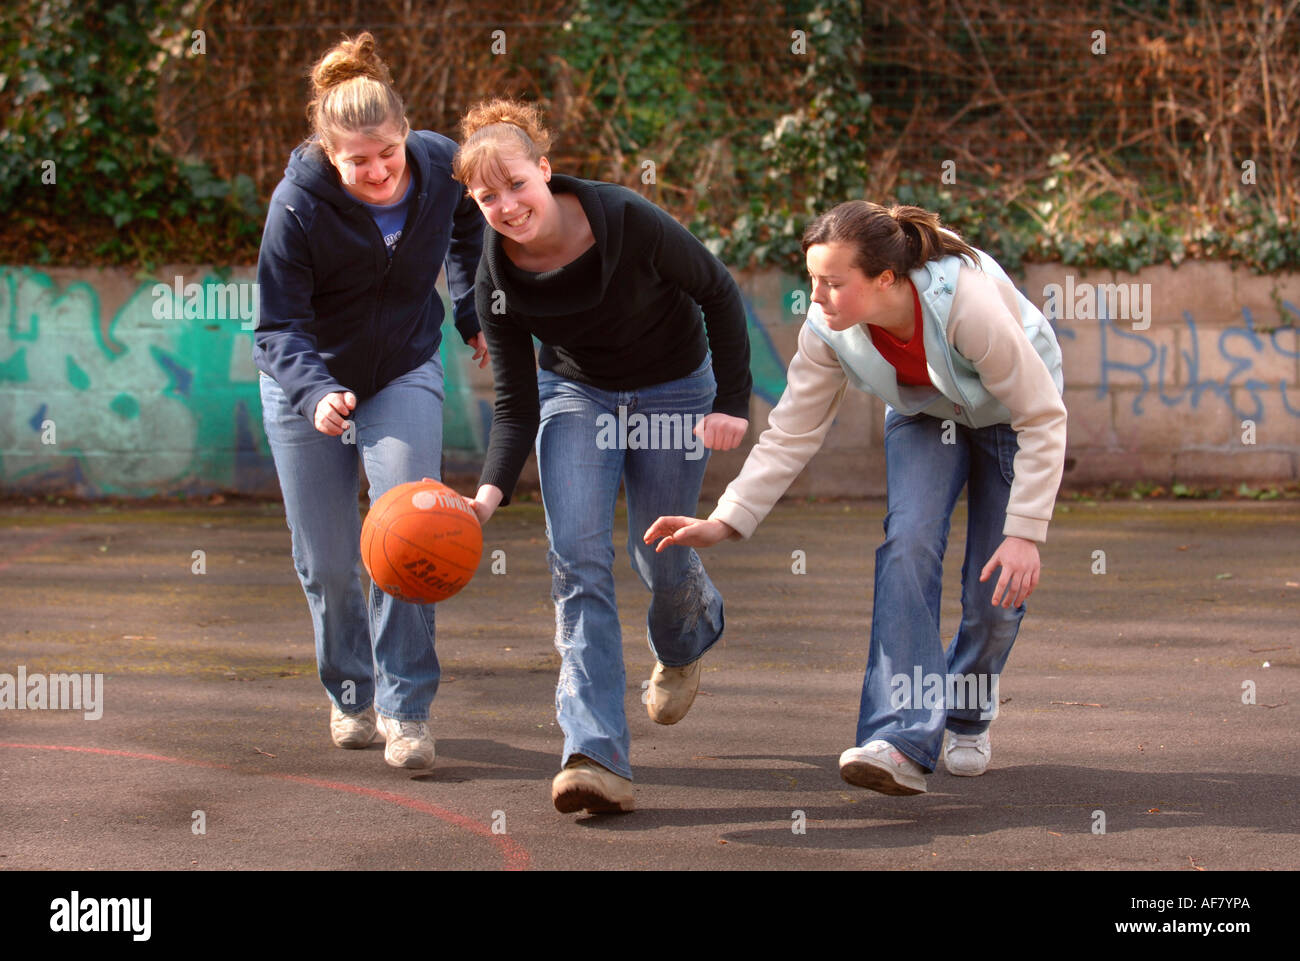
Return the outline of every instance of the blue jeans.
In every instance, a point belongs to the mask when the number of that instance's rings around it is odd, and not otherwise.
[[[264,423],[282,489],[296,570],[306,595],[314,632],[319,675],[332,701],[347,714],[362,712],[373,702],[380,713],[396,720],[427,721],[441,673],[434,648],[435,626],[434,606],[403,602],[369,584],[369,612],[361,583],[366,574],[360,563],[359,457],[364,460],[371,504],[397,484],[440,476],[444,388],[441,362],[436,356],[358,404],[350,418],[355,426],[354,444],[316,430],[313,423],[292,409],[278,383],[264,373],[260,379]]]
[[[723,602],[693,549],[670,548],[658,554],[641,540],[646,529],[661,515],[695,515],[708,452],[690,432],[699,418],[709,413],[717,386],[708,359],[692,376],[630,391],[605,391],[539,370],[540,425],[536,447],[550,549],[548,555],[556,614],[556,645],[562,660],[556,695],[557,720],[565,735],[561,767],[576,752],[629,779],[632,775],[628,757],[630,739],[624,707],[626,684],[619,617],[615,598],[613,526],[620,481],[625,483],[629,530],[627,548],[633,568],[652,595],[646,623],[651,651],[665,666],[683,666],[697,660],[722,636]],[[670,423],[674,414],[682,426],[674,434]]]
[[[857,745],[882,738],[930,772],[936,766],[945,728],[959,734],[978,734],[987,728],[997,703],[996,683],[1013,645],[1026,607],[1006,608],[990,604],[1000,567],[981,585],[979,573],[1001,543],[1018,441],[1007,423],[976,429],[923,414],[907,416],[889,409],[884,428],[888,500],[884,542],[877,551],[870,650],[857,729]],[[960,626],[945,655],[940,634],[942,567],[952,512],[963,486],[969,487],[967,541],[962,573],[962,614]],[[934,684],[937,677],[942,695],[936,704]]]

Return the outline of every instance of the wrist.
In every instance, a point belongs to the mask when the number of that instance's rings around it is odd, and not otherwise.
[[[504,495],[501,489],[495,485],[485,484],[480,487],[475,496],[476,501],[494,511],[499,507]]]

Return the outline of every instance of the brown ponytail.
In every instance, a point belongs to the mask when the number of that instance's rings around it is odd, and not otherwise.
[[[536,164],[551,148],[551,137],[544,125],[542,111],[535,105],[503,98],[479,103],[469,110],[460,123],[463,142],[453,161],[453,177],[466,186],[481,173],[489,175],[486,179],[504,181],[509,178],[500,157],[502,152],[517,151]]]
[[[403,139],[409,132],[403,102],[393,89],[390,72],[375,51],[375,40],[369,32],[364,32],[354,39],[346,38],[326,53],[311,69],[312,99],[306,110],[313,135],[327,151],[332,152],[332,146],[340,137],[355,133],[371,135],[389,124],[395,126]]]
[[[900,279],[930,260],[953,254],[966,258],[974,267],[979,263],[976,251],[955,233],[942,226],[938,214],[913,206],[895,206],[888,208],[862,200],[844,202],[817,218],[806,229],[802,238],[802,249],[805,254],[815,244],[842,243],[850,245],[854,251],[853,265],[871,279],[890,269]]]

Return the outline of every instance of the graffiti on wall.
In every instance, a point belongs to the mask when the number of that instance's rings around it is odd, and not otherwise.
[[[116,312],[106,316],[94,285],[80,280],[61,289],[48,274],[28,268],[0,268],[0,488],[15,490],[72,489],[85,494],[134,496],[219,489],[272,493],[277,490],[273,463],[262,426],[258,373],[252,361],[252,323],[214,306],[213,290],[234,286],[212,274],[193,284],[139,283]],[[448,451],[472,457],[485,451],[491,420],[491,403],[473,383],[472,355],[449,325],[441,347],[445,375],[444,446]],[[784,389],[784,365],[751,304],[747,306],[756,394],[773,404]]]
[[[48,274],[28,268],[0,268],[0,489],[74,489],[86,494],[133,496],[218,489],[274,493],[278,485],[262,425],[258,373],[251,360],[252,324],[211,309],[212,298],[199,295],[225,283],[214,274],[165,295],[153,279],[137,284],[118,310],[105,316],[95,285],[79,280],[61,289]],[[1132,412],[1140,416],[1154,398],[1167,407],[1226,403],[1238,417],[1263,421],[1271,410],[1300,418],[1300,391],[1294,374],[1300,350],[1299,308],[1283,300],[1283,325],[1263,328],[1245,308],[1240,326],[1202,328],[1186,313],[1174,348],[1168,330],[1139,332],[1103,317],[1098,320],[1099,366],[1094,383],[1100,398],[1119,388],[1132,392]],[[473,368],[472,357],[448,323],[442,349],[446,393],[444,435],[445,450],[471,463],[485,450],[491,422],[491,390]],[[779,329],[802,324],[807,294],[796,277],[783,277],[770,294],[745,298],[755,396],[771,407],[786,388],[786,364],[772,337]],[[1086,332],[1057,323],[1057,333],[1066,350]],[[159,296],[175,298],[160,310]]]
[[[1261,330],[1248,309],[1242,308],[1244,325],[1214,329],[1203,335],[1190,312],[1183,311],[1186,346],[1180,346],[1177,358],[1168,344],[1156,342],[1153,338],[1115,326],[1110,320],[1100,319],[1100,369],[1096,396],[1104,398],[1113,387],[1141,384],[1132,401],[1132,413],[1142,415],[1148,395],[1154,392],[1162,404],[1171,408],[1185,403],[1192,409],[1198,408],[1207,393],[1228,405],[1236,417],[1262,422],[1266,416],[1265,395],[1278,393],[1283,410],[1291,417],[1300,417],[1300,393],[1295,382],[1295,364],[1300,355],[1300,329],[1293,323]],[[1220,377],[1206,376],[1205,368],[1213,360],[1215,369],[1228,368]],[[1288,301],[1282,301],[1282,308],[1300,319],[1300,309]],[[1290,377],[1277,375],[1277,361],[1292,372]],[[1175,383],[1175,365],[1180,362],[1183,368]],[[1241,393],[1249,395],[1249,403],[1241,404]],[[1267,369],[1272,373],[1256,374]]]
[[[97,291],[89,282],[73,282],[61,291],[47,274],[29,269],[0,269],[0,388],[6,400],[0,420],[0,482],[11,488],[69,487],[90,493],[135,495],[216,486],[253,489],[263,486],[270,459],[260,427],[256,375],[250,358],[251,336],[238,321],[190,317],[172,321],[155,318],[153,284],[141,284],[112,316],[103,316]],[[207,277],[203,285],[220,283],[216,277]]]

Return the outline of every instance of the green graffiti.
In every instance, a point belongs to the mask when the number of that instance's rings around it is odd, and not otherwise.
[[[135,398],[125,393],[117,395],[110,404],[110,408],[121,417],[129,419],[134,419],[139,417],[140,408],[138,403]]]
[[[68,381],[76,390],[85,390],[89,388],[90,384],[90,379],[86,373],[76,362],[70,354],[66,359],[66,372]]]
[[[458,330],[448,321],[444,326],[440,352],[440,358],[444,372],[444,405],[443,448],[450,450],[484,452],[486,448],[483,423],[478,415],[478,403],[470,380],[473,350],[462,343]],[[445,303],[446,314],[450,317],[450,305]]]
[[[79,280],[60,287],[49,274],[29,268],[0,267],[0,490],[71,488],[85,494],[135,496],[220,489],[274,493],[278,488],[262,422],[258,372],[252,361],[252,323],[243,314],[243,288],[218,275],[152,278],[138,285],[110,317],[104,314],[96,287]],[[484,452],[490,425],[490,391],[477,386],[473,356],[448,318],[440,353],[444,370],[444,449],[472,455]],[[773,405],[784,390],[786,364],[768,332],[803,320],[791,309],[803,299],[796,278],[783,278],[768,302],[746,303],[755,395]]]
[[[0,268],[0,357],[15,347],[4,367],[6,385],[0,421],[0,485],[14,489],[70,487],[91,496],[109,494],[140,496],[178,491],[241,486],[240,466],[270,462],[263,435],[242,423],[261,416],[251,361],[240,363],[251,351],[251,335],[240,329],[240,321],[203,318],[161,322],[153,314],[153,283],[140,284],[106,323],[95,288],[84,282],[69,283],[61,292],[49,275],[26,268]],[[41,426],[53,425],[48,436]]]
[[[26,346],[17,350],[4,362],[0,366],[0,381],[26,382],[29,378],[26,362]]]

